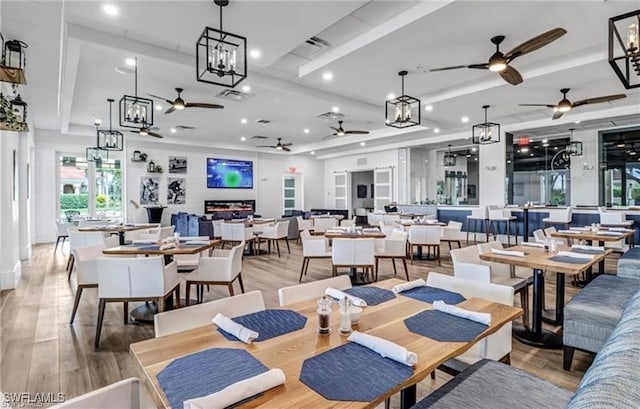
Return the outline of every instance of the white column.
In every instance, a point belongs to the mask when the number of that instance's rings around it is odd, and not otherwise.
[[[598,171],[599,167],[598,146],[598,130],[584,130],[582,131],[574,131],[573,141],[582,141],[583,145],[583,154],[581,157],[571,156],[570,184],[571,182],[571,205],[576,206],[577,204],[588,205],[597,205],[599,201],[599,178]]]
[[[19,204],[20,186],[17,178],[14,188],[14,178],[19,176],[19,133],[2,131],[0,135],[0,198],[0,241],[0,289],[6,289],[15,288],[18,279],[21,271],[21,266],[19,258]],[[14,151],[16,155],[15,162],[16,169],[14,173]]]
[[[30,161],[31,145],[30,143],[32,136],[31,132],[29,135],[20,135],[19,142],[19,148],[17,157],[18,177],[19,182],[18,203],[19,225],[19,255],[21,260],[27,260],[31,255],[31,224],[30,201],[29,193],[26,188],[31,183],[26,179],[31,176],[32,171]],[[29,175],[27,175],[27,166],[29,166]]]
[[[504,206],[505,202],[506,153],[505,150],[506,145],[504,132],[499,143],[480,145],[479,168],[479,202],[481,206],[493,205]]]

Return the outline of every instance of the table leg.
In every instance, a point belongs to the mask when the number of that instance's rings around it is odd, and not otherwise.
[[[123,232],[118,232],[119,238],[119,244],[121,245],[125,245],[125,232],[121,231]]]
[[[563,273],[556,273],[556,299],[555,312],[553,316],[550,314],[542,316],[543,321],[553,325],[563,326],[563,311],[564,307],[565,274]]]
[[[528,242],[529,234],[529,213],[528,208],[524,208],[523,211],[523,240],[524,242]]]
[[[599,261],[598,272],[600,274],[604,274],[605,272],[605,260],[604,256],[600,262]],[[601,247],[605,246],[604,245],[604,241],[599,241],[598,245]]]
[[[562,347],[562,339],[560,335],[542,328],[542,298],[544,290],[544,271],[539,269],[534,269],[533,292],[532,330],[519,326],[514,325],[513,333],[515,338],[521,342],[528,345],[540,348],[551,349],[558,349]]]
[[[401,391],[400,402],[400,409],[407,409],[415,405],[416,401],[416,391],[417,389],[415,384],[406,388]]]
[[[158,310],[157,304],[154,302],[145,302],[145,304],[135,308],[130,312],[130,316],[134,318],[136,322],[149,323],[153,324],[154,320],[154,315],[157,314]]]

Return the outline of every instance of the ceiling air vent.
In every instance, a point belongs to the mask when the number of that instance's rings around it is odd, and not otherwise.
[[[240,102],[244,102],[254,96],[254,94],[248,93],[243,92],[231,89],[225,89],[215,96],[219,98]]]
[[[324,113],[317,116],[318,118],[328,120],[338,120],[344,118],[344,116],[343,114],[330,111],[325,113]]]
[[[268,137],[266,136],[259,135],[255,135],[251,137],[251,139],[260,140],[264,139],[268,139]]]
[[[368,161],[367,162],[367,157],[363,157],[361,158],[357,158],[356,164],[359,166],[367,165]]]
[[[296,56],[307,59],[311,59],[320,53],[328,49],[330,45],[327,41],[315,36],[308,39],[302,44],[295,48],[290,53]]]
[[[259,119],[255,121],[256,123],[261,124],[268,124],[272,122],[271,120],[263,119]]]

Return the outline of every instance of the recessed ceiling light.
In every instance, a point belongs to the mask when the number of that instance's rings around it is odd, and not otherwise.
[[[549,147],[549,144],[548,143],[544,143],[543,146],[544,147]]]
[[[94,121],[94,125],[96,126],[100,126],[102,124],[102,120],[99,118],[95,118]]]
[[[478,160],[477,156],[476,158],[474,158],[475,161],[479,161]]]
[[[426,105],[425,107],[425,111],[429,112],[433,110],[433,106],[431,105]]]
[[[136,64],[136,60],[133,58],[126,58],[125,61],[126,65],[131,66],[135,66]]]
[[[119,14],[119,11],[117,7],[111,4],[107,4],[103,5],[103,12],[108,15],[113,16],[115,16]]]
[[[246,141],[247,138],[244,136],[243,135],[240,139],[242,140],[240,141]]]
[[[391,93],[390,92],[387,96],[387,100],[392,100],[396,98],[395,94]]]
[[[162,105],[158,104],[157,105],[156,103],[155,108],[157,111],[161,111],[163,109]]]
[[[438,128],[434,128],[434,133],[439,133],[440,131],[440,129]]]
[[[247,124],[248,120],[246,118],[242,118],[241,121],[242,124]]]
[[[558,147],[556,146],[552,149],[557,150],[558,150]]]
[[[249,54],[251,58],[257,59],[261,57],[261,51],[258,49],[254,49],[250,50]]]
[[[339,107],[335,106],[333,107],[332,108],[332,112],[336,113],[339,112]]]
[[[322,74],[322,76],[323,80],[327,81],[331,81],[333,79],[333,75],[332,72],[327,71]]]
[[[578,120],[573,122],[575,123],[573,124],[578,124],[582,121]]]
[[[461,119],[462,122],[465,123],[469,122],[469,117],[465,116],[464,115]]]
[[[310,153],[311,155],[315,155],[315,151],[311,151]]]
[[[170,131],[172,133],[176,133],[177,131],[177,129],[175,128],[171,128]]]
[[[249,85],[245,85],[242,87],[242,91],[246,93],[250,92],[251,91],[251,87]]]
[[[542,142],[543,144],[548,143],[548,139],[543,139]]]
[[[306,134],[307,134],[311,131],[307,128],[306,128],[302,131]]]
[[[512,161],[511,160],[507,160],[507,163],[511,163]]]
[[[525,153],[529,152],[529,148],[525,147],[521,149],[521,152]]]
[[[360,141],[360,146],[365,146],[366,144],[363,140],[361,143]]]
[[[478,149],[474,147],[470,150],[473,152],[476,152],[477,150]]]

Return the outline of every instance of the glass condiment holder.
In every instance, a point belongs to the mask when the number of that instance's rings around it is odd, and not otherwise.
[[[331,304],[331,300],[327,296],[323,296],[322,298],[318,300],[318,307],[317,311],[318,315],[318,334],[323,335],[331,334],[330,325]]]
[[[340,319],[339,334],[344,336],[348,336],[352,333],[351,322],[351,313],[352,301],[348,297],[344,297],[343,299],[339,301],[340,313]]]

